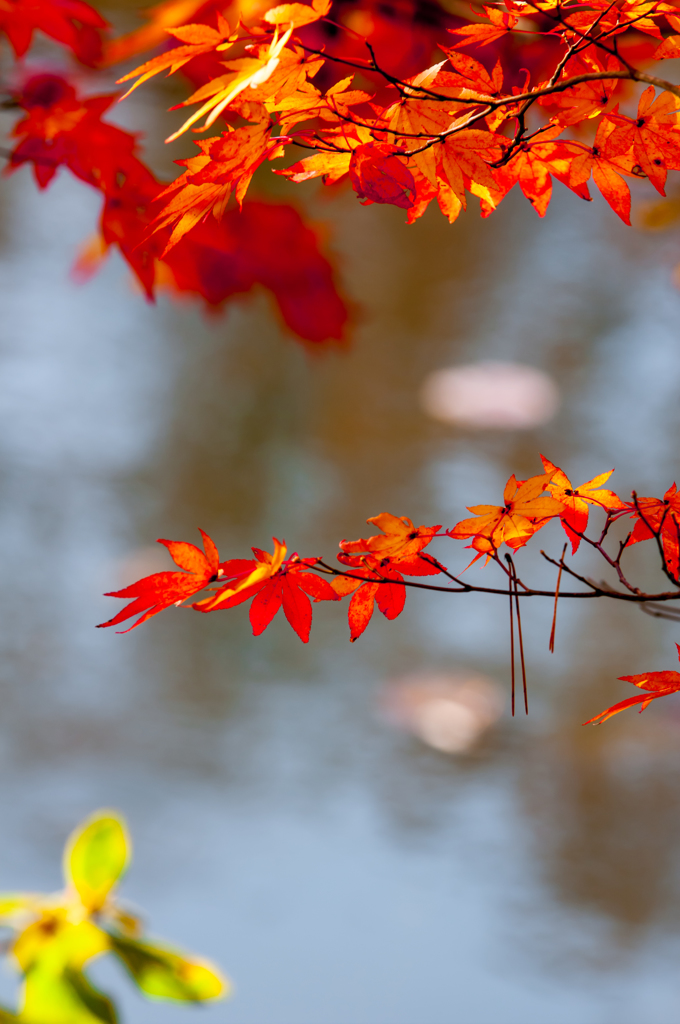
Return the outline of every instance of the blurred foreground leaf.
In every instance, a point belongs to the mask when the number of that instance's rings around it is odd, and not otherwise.
[[[23,1006],[17,1019],[28,1024],[61,1024],[66,1021],[76,1024],[117,1024],[118,1018],[112,1001],[105,995],[97,990],[83,973],[68,967],[60,972],[55,972],[48,966],[41,964],[26,976],[23,993]]]
[[[87,964],[107,952],[117,956],[142,992],[152,998],[198,1003],[228,995],[229,984],[212,963],[164,946],[140,941],[141,923],[137,915],[119,904],[113,890],[130,862],[131,845],[123,819],[113,811],[102,810],[89,817],[69,836],[64,853],[65,890],[53,894],[19,893],[0,894],[0,927],[10,928],[14,934],[7,951],[23,976],[18,1015],[0,1008],[0,1023],[19,1020],[25,1024],[117,1024],[118,1018],[113,1001],[94,986],[84,971]]]
[[[124,823],[114,812],[103,811],[95,813],[73,832],[68,840],[64,856],[64,872],[67,883],[72,884],[86,907],[93,911],[101,909],[110,891],[126,870],[130,857],[130,843]]]
[[[229,983],[206,961],[188,958],[177,952],[161,946],[127,938],[111,936],[111,949],[117,954],[135,980],[140,989],[153,998],[192,1002],[214,999],[227,994],[229,990]]]

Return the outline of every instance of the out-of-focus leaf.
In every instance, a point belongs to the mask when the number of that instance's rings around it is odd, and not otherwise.
[[[46,910],[39,919],[23,930],[16,940],[12,951],[23,972],[32,971],[38,965],[56,974],[68,968],[81,968],[88,960],[109,950],[109,938],[106,932],[87,919],[74,924],[68,920],[68,908],[60,907],[53,910]]]
[[[28,972],[24,981],[22,1008],[17,1019],[26,1024],[117,1024],[118,1020],[114,1006],[110,999],[95,988],[82,972],[70,969],[55,972],[50,965],[42,964]]]
[[[164,947],[119,936],[111,936],[111,947],[113,952],[118,955],[142,991],[151,998],[187,1002],[201,1002],[226,996],[231,988],[228,980],[222,976],[216,967],[208,961],[191,958]]]
[[[92,912],[101,909],[110,891],[125,871],[129,861],[131,848],[126,828],[120,817],[114,811],[100,810],[92,815],[70,835],[64,854],[64,872],[67,883],[73,885],[86,908]]]

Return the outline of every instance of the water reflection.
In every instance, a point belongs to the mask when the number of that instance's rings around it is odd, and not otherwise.
[[[380,706],[386,720],[412,734],[429,747],[446,754],[462,755],[471,752],[501,717],[505,701],[502,692],[492,681],[473,673],[435,673],[421,672],[391,681],[381,693]]]
[[[551,421],[559,405],[559,393],[550,377],[534,367],[489,361],[435,371],[427,377],[421,390],[421,400],[424,411],[437,420],[474,429],[513,430],[534,428]]]
[[[531,609],[526,626],[533,713],[501,726],[464,759],[449,759],[396,733],[375,714],[377,696],[387,679],[422,670],[448,673],[458,664],[507,684],[508,628],[504,601],[410,595],[398,624],[377,620],[352,648],[339,609],[319,606],[309,647],[302,646],[283,620],[252,639],[244,607],[207,617],[177,609],[124,638],[91,628],[111,614],[111,601],[100,596],[146,560],[155,536],[195,539],[197,525],[211,532],[226,555],[242,556],[277,533],[303,554],[332,554],[339,538],[360,535],[366,518],[386,509],[421,522],[456,522],[468,504],[495,500],[510,472],[538,473],[538,449],[582,479],[618,464],[615,487],[658,492],[677,474],[678,302],[655,253],[656,240],[615,225],[607,212],[559,199],[543,225],[511,198],[488,223],[467,215],[451,227],[435,213],[408,229],[396,210],[325,203],[312,188],[301,190],[314,216],[331,218],[348,286],[366,312],[352,353],[313,360],[279,334],[264,294],[231,309],[224,321],[208,323],[187,307],[148,308],[130,290],[116,261],[81,291],[68,283],[66,267],[96,215],[86,191],[65,181],[42,198],[18,175],[3,187],[4,248],[0,256],[0,448],[3,488],[0,546],[9,588],[4,592],[0,780],[6,840],[0,851],[4,887],[50,888],[62,841],[74,822],[98,805],[120,805],[137,837],[137,866],[129,886],[158,929],[220,961],[238,984],[232,1004],[203,1012],[205,1021],[298,1024],[485,1022],[665,1022],[677,1012],[676,971],[663,951],[677,947],[677,719],[663,708],[583,731],[579,724],[619,694],[616,675],[668,666],[678,629],[623,607],[560,607],[556,656],[547,654],[551,607]],[[564,401],[553,421],[533,431],[474,434],[428,419],[419,408],[418,387],[437,368],[483,359],[529,363],[555,379]],[[185,1020],[186,1012],[122,999],[131,1024]],[[461,547],[441,540],[439,557],[462,566]],[[554,585],[554,572],[535,558],[530,571]]]

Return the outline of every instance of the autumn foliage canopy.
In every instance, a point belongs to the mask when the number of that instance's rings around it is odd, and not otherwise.
[[[7,173],[30,163],[39,188],[47,188],[61,166],[101,194],[102,206],[97,235],[82,252],[74,272],[86,279],[112,247],[119,250],[151,301],[159,288],[198,299],[213,310],[259,284],[271,292],[286,326],[302,340],[315,344],[346,338],[350,316],[317,232],[292,204],[252,198],[253,177],[265,167],[294,184],[318,178],[331,189],[350,187],[362,203],[394,204],[413,222],[433,203],[453,222],[473,197],[486,218],[516,185],[542,217],[551,199],[554,178],[584,201],[594,186],[623,221],[630,224],[632,180],[645,178],[663,196],[668,172],[680,168],[680,88],[661,76],[664,61],[680,56],[680,8],[676,3],[622,0],[508,2],[445,8],[412,0],[391,4],[318,0],[274,6],[266,1],[169,0],[148,11],[145,25],[117,38],[100,14],[82,0],[7,0],[0,25],[19,64],[7,87],[5,106],[21,112],[12,130]],[[169,141],[184,138],[189,146],[175,181],[160,181],[144,162],[139,137],[112,124],[113,104],[158,75],[179,75],[187,85]],[[50,38],[92,70],[124,65],[118,79],[128,92],[84,96],[65,75],[34,70],[23,60],[37,33]]]

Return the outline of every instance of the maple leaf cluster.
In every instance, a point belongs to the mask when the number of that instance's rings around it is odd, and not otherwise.
[[[673,4],[635,0],[576,2],[563,6],[552,0],[485,5],[470,24],[443,19],[436,45],[445,59],[403,77],[404,59],[393,62],[386,47],[379,61],[373,32],[364,21],[364,51],[356,51],[363,32],[346,31],[347,43],[328,44],[320,28],[336,16],[329,0],[270,7],[258,21],[233,27],[211,8],[204,21],[167,29],[182,44],[155,56],[119,80],[135,80],[129,91],[161,72],[185,71],[200,86],[179,106],[196,108],[168,141],[191,129],[204,133],[222,118],[227,130],[197,143],[201,154],[179,162],[187,169],[165,192],[166,204],[154,221],[154,231],[171,227],[170,246],[210,213],[219,220],[231,195],[241,204],[257,167],[284,155],[290,146],[308,148],[312,154],[274,171],[296,183],[320,176],[327,185],[346,179],[364,204],[384,203],[405,209],[409,223],[421,216],[434,199],[451,222],[466,208],[469,193],[478,198],[483,216],[488,216],[516,184],[542,217],[550,203],[553,177],[587,201],[590,179],[625,223],[630,223],[631,194],[626,178],[647,178],[663,196],[668,171],[680,169],[680,88],[633,65],[662,60],[680,53],[680,18]],[[636,82],[648,83],[632,116],[619,110]],[[520,73],[512,59],[513,48],[530,43],[535,56]],[[463,51],[477,49],[480,60]]]
[[[195,88],[178,106],[185,113],[169,142],[189,131],[214,134],[196,141],[199,152],[177,161],[183,170],[173,182],[160,182],[141,159],[138,137],[102,119],[117,95],[81,97],[62,74],[26,75],[10,101],[25,113],[16,125],[8,171],[32,162],[39,187],[45,188],[62,165],[104,197],[98,237],[81,256],[76,272],[87,278],[112,246],[119,250],[151,300],[158,286],[199,297],[213,308],[260,283],[273,293],[284,321],[299,336],[314,343],[346,337],[348,313],[314,233],[291,205],[243,203],[259,169],[302,149],[310,153],[273,171],[296,184],[319,177],[329,187],[346,181],[363,204],[397,205],[413,223],[434,201],[452,222],[475,196],[486,218],[517,184],[541,217],[547,212],[555,179],[586,201],[591,180],[617,214],[630,224],[631,196],[628,179],[646,179],[663,196],[668,172],[680,168],[680,88],[646,69],[680,54],[680,17],[674,4],[657,0],[572,0],[506,0],[472,11],[469,18],[433,5],[426,19],[415,2],[390,5],[371,0],[317,0],[273,6],[266,0],[248,0],[239,7],[216,0],[167,0],[147,12],[148,23],[123,37],[111,38],[105,20],[82,0],[5,0],[0,22],[17,58],[25,55],[37,30],[69,49],[80,62],[102,69],[154,49],[151,58],[119,79],[131,91],[161,73],[182,74]]]
[[[127,632],[172,605],[178,606],[207,590],[207,594],[189,606],[203,613],[230,609],[251,600],[249,615],[254,636],[263,633],[280,609],[303,643],[309,642],[313,603],[349,598],[348,619],[351,643],[365,632],[376,606],[389,621],[403,612],[407,587],[451,593],[481,592],[510,595],[511,611],[515,602],[520,630],[519,604],[522,596],[554,596],[556,616],[558,597],[582,598],[605,597],[643,604],[680,599],[679,553],[680,523],[680,496],[674,483],[662,499],[633,495],[628,502],[604,486],[614,471],[607,471],[576,487],[563,470],[542,455],[543,473],[522,481],[513,474],[504,488],[502,505],[471,505],[473,516],[442,532],[442,525],[416,527],[410,518],[383,513],[367,521],[380,532],[351,541],[341,540],[338,558],[341,568],[332,567],[319,557],[301,557],[274,537],[272,553],[253,547],[254,558],[220,560],[215,543],[202,531],[204,551],[189,543],[162,540],[180,571],[157,572],[123,589],[105,595],[129,600],[128,604],[99,628],[115,626],[139,615]],[[558,520],[568,538],[559,561],[543,556],[560,569],[554,593],[529,587],[518,578],[513,555],[552,520]],[[425,550],[436,537],[467,541],[475,553],[470,566],[483,556],[502,570],[507,581],[504,588],[480,586],[462,580],[463,571],[455,573]],[[653,539],[657,542],[663,570],[675,589],[659,594],[646,594],[629,582],[621,566],[622,555],[635,543]],[[583,541],[601,555],[618,576],[619,589],[597,584],[564,563],[568,545],[575,555]],[[638,702],[643,710],[650,701],[680,688],[680,673],[620,677],[646,690],[644,695],[627,700],[590,721],[600,721]],[[603,545],[611,527],[621,519],[633,520],[632,528],[620,543],[617,556],[611,556]],[[590,512],[598,508],[605,520],[598,539],[587,536]],[[563,571],[587,586],[586,590],[559,593]],[[444,575],[454,586],[423,582],[423,578]],[[503,546],[514,554],[499,555]]]

